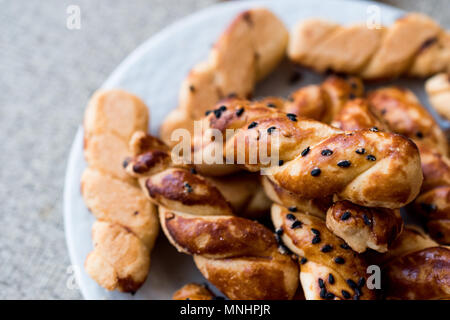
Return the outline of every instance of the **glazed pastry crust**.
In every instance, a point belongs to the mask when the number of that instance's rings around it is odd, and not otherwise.
[[[214,299],[214,295],[205,285],[201,285],[196,283],[189,283],[184,286],[178,290],[173,294],[173,300],[212,300]]]
[[[328,21],[317,19],[311,19],[298,23],[292,30],[288,47],[288,56],[293,62],[301,64],[323,73],[329,69],[339,72],[358,75],[365,79],[384,79],[405,75],[421,77],[429,76],[438,72],[449,71],[450,61],[450,48],[449,35],[437,23],[427,16],[415,12],[398,19],[392,26],[379,28],[369,28],[363,24],[343,26]]]
[[[448,74],[442,73],[434,76],[426,81],[425,88],[431,105],[444,119],[450,120],[450,70]]]

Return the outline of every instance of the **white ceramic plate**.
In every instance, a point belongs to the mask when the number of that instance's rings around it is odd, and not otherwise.
[[[271,9],[290,29],[297,21],[311,17],[320,17],[342,23],[367,21],[369,5],[377,5],[381,10],[381,22],[388,25],[404,13],[400,10],[377,3],[357,1],[329,0],[279,0],[277,1],[236,1],[218,4],[210,7],[175,23],[147,41],[134,51],[113,73],[102,86],[106,88],[116,87],[126,89],[142,98],[151,110],[151,134],[157,134],[159,126],[170,110],[176,107],[179,87],[190,68],[196,63],[206,58],[211,46],[231,20],[241,11],[248,8],[261,6]],[[92,250],[91,227],[94,219],[87,209],[80,194],[80,177],[86,165],[82,153],[82,130],[80,126],[71,149],[66,175],[64,199],[64,213],[66,237],[71,262],[76,272],[76,280],[85,299],[170,299],[173,292],[186,283],[191,281],[206,282],[195,266],[191,256],[177,253],[161,233],[152,256],[152,264],[148,279],[144,285],[134,296],[117,292],[108,292],[96,284],[85,272],[83,267],[86,256]],[[294,86],[287,84],[291,69],[288,63],[284,63],[268,79],[257,86],[256,96],[273,95],[286,96],[297,87],[311,83],[317,83],[322,80],[321,76],[305,70],[301,81]],[[407,81],[402,83],[415,90],[424,102],[423,81]]]

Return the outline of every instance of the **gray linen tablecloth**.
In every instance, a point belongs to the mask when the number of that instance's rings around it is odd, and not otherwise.
[[[139,44],[170,23],[216,1],[212,0],[117,0],[113,1],[91,0],[48,0],[38,1],[16,0],[0,0],[0,209],[0,299],[77,299],[82,297],[71,281],[71,273],[64,235],[62,211],[63,182],[69,148],[77,128],[81,122],[86,101],[120,62]],[[414,1],[410,0],[389,0],[384,2],[409,10],[418,10],[430,14],[446,27],[450,27],[449,0]],[[68,30],[66,26],[67,7],[74,4],[81,6],[81,30]]]

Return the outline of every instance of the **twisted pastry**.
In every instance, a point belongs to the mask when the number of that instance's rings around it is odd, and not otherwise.
[[[323,220],[311,215],[299,212],[294,212],[274,203],[272,207],[272,220],[278,234],[286,246],[299,257],[300,267],[300,279],[305,296],[307,300],[329,299],[341,300],[348,299],[375,299],[375,293],[365,286],[367,265],[364,259],[349,248],[346,243],[334,235],[327,229]]]
[[[387,253],[370,257],[371,262],[380,265],[382,269],[382,287],[384,290],[384,295],[386,299],[430,300],[445,299],[450,299],[450,250],[446,247],[440,246],[430,238],[416,228],[409,226],[402,233]]]
[[[444,73],[438,74],[427,80],[425,85],[425,89],[428,95],[429,100],[431,104],[438,113],[445,119],[450,120],[450,108],[449,104],[450,98],[450,71],[446,74]]]
[[[204,112],[220,100],[230,95],[246,98],[250,96],[256,83],[268,75],[278,64],[284,56],[288,40],[288,32],[282,22],[269,10],[261,8],[247,10],[241,13],[234,19],[212,48],[208,60],[200,63],[193,68],[183,83],[180,90],[178,108],[172,111],[161,126],[160,135],[163,141],[169,145],[174,145],[170,135],[174,129],[183,128],[193,131],[193,121],[202,117]]]
[[[450,34],[445,32],[437,23],[427,16],[416,13],[412,13],[399,19],[390,27],[378,28],[370,28],[362,24],[343,26],[327,21],[316,19],[303,21],[296,25],[291,33],[288,49],[288,56],[291,60],[320,72],[324,72],[330,69],[339,72],[358,75],[366,79],[383,79],[406,75],[420,77],[425,77],[440,72],[450,71]]]
[[[206,285],[202,285],[194,283],[189,283],[184,286],[175,292],[173,296],[173,300],[211,300],[215,299],[215,297],[213,293],[208,289]]]
[[[420,195],[413,203],[413,209],[424,217],[428,231],[435,240],[443,244],[450,244],[450,160],[447,156],[448,152],[448,145],[443,131],[432,117],[420,103],[411,91],[398,88],[382,88],[371,93],[368,98],[372,111],[386,121],[392,131],[402,134],[412,139],[418,147],[420,152],[424,179]]]
[[[243,103],[239,100],[217,108],[221,111],[212,113],[203,119],[205,131],[194,142],[194,153],[202,153],[203,149],[215,145],[217,141],[211,141],[211,128],[216,129],[223,133],[228,129],[243,129],[234,131],[234,135],[226,137],[223,148],[227,161],[237,163],[242,160],[246,168],[251,171],[264,170],[268,177],[280,186],[304,199],[313,199],[335,195],[360,205],[376,207],[398,208],[412,201],[418,194],[422,180],[419,155],[416,146],[410,141],[398,135],[372,130],[363,130],[355,132],[345,132],[313,120],[298,118],[292,114],[286,114],[258,103],[252,105],[248,102]],[[279,154],[279,164],[271,167],[269,163],[263,163],[257,155],[262,147],[268,149],[269,156]],[[275,136],[277,141],[271,147],[271,141]],[[250,152],[249,145],[258,148]]]
[[[290,257],[279,252],[277,243],[272,232],[258,222],[234,216],[230,205],[216,187],[194,171],[173,165],[166,147],[156,139],[141,132],[136,132],[130,143],[135,153],[133,158],[127,161],[126,170],[132,176],[138,178],[143,191],[159,208],[159,215],[162,228],[169,241],[181,252],[193,255],[195,263],[203,275],[230,299],[291,299],[295,293],[298,283],[298,267]]]
[[[97,91],[91,99],[85,113],[84,126],[84,152],[88,167],[83,173],[81,181],[81,192],[87,206],[97,219],[93,226],[92,233],[94,249],[88,256],[85,263],[85,268],[88,274],[100,285],[109,290],[118,290],[126,292],[135,292],[143,283],[147,276],[150,264],[150,254],[158,233],[158,222],[155,208],[146,198],[134,180],[127,175],[123,169],[122,164],[124,157],[129,154],[127,144],[132,133],[136,130],[142,130],[147,128],[148,118],[147,108],[140,99],[124,91],[118,90]]]

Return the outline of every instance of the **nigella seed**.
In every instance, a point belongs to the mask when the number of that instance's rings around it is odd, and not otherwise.
[[[243,114],[244,110],[244,108],[241,108],[236,111],[236,115],[239,117]]]
[[[350,161],[346,160],[342,160],[340,161],[336,164],[340,167],[345,168],[350,167],[351,163]]]
[[[380,130],[378,128],[374,126],[375,127],[370,128],[369,130],[373,132],[377,132]]]
[[[275,232],[277,235],[281,236],[283,233],[283,229],[282,228],[278,228]]]
[[[372,221],[366,216],[368,215],[363,214],[363,220],[366,225],[370,226],[372,225]]]
[[[339,246],[342,248],[346,250],[350,249],[351,248],[347,245],[349,244],[343,243]]]
[[[254,128],[259,124],[256,122],[252,122],[248,127],[248,129],[250,129]]]
[[[212,111],[211,110],[207,110],[205,113],[205,116],[208,116]]]
[[[226,111],[227,109],[225,105],[223,105],[219,107],[219,110],[222,112]]]
[[[184,188],[185,187],[187,192],[190,193],[194,190],[192,188],[187,182],[184,184]]]
[[[292,214],[287,214],[286,217],[288,220],[295,221],[296,219],[296,217]]]
[[[420,139],[424,138],[423,137],[423,133],[420,131],[419,130],[416,134],[416,137]]]
[[[357,286],[355,282],[351,279],[348,279],[346,280],[347,284],[351,287],[349,288],[356,289],[357,287]]]
[[[329,149],[324,149],[323,151],[322,149],[321,155],[324,156],[329,156],[333,154],[333,151]]]
[[[283,160],[279,160],[279,166],[281,166],[285,163],[284,162]]]
[[[292,229],[302,228],[302,222],[298,220],[296,220],[296,222],[295,220],[291,226],[291,230]]]
[[[325,288],[322,288],[320,292],[320,296],[323,300],[324,298],[325,300],[326,296],[327,293]]]
[[[320,288],[324,288],[324,282],[320,277],[318,280],[318,284]]]
[[[303,157],[306,156],[309,152],[310,151],[310,147],[308,145],[308,147],[304,149],[301,153],[302,158]]]
[[[361,277],[358,282],[357,284],[358,288],[359,288],[363,287],[365,283],[365,279],[362,277]]]
[[[361,155],[365,153],[366,152],[365,148],[358,148],[356,151],[356,153]]]
[[[334,276],[330,273],[328,278],[328,282],[331,284],[334,284],[335,282]]]
[[[332,246],[328,244],[324,245],[321,249],[321,252],[326,253],[330,252],[332,250]]]
[[[292,206],[287,209],[291,212],[297,212],[297,208],[298,207]]]
[[[272,108],[276,108],[276,105],[272,103],[268,103],[267,106],[267,107]]]
[[[326,294],[326,299],[330,300],[335,298],[335,295],[333,293],[329,292]]]
[[[345,211],[341,217],[341,220],[344,221],[350,218],[351,216],[351,212],[347,211]]]
[[[315,236],[312,240],[312,244],[317,244],[321,242],[321,238],[319,236]]]
[[[297,120],[297,116],[295,114],[289,113],[288,112],[287,116],[291,121],[296,122]]]
[[[216,109],[215,111],[214,109],[214,115],[217,117],[215,118],[220,118],[221,117],[222,111],[220,109]]]
[[[195,168],[191,168],[190,171],[190,173],[195,174],[197,174],[197,172]]]
[[[269,135],[275,130],[276,130],[276,127],[274,126],[270,127],[267,129],[267,131]]]
[[[315,168],[311,171],[311,175],[315,177],[319,176],[321,173],[321,172],[320,168]]]
[[[372,155],[368,155],[366,158],[367,160],[372,161],[376,161],[376,157]]]
[[[304,257],[302,257],[300,261],[300,265],[301,263],[302,265],[306,263],[307,261],[308,260]]]
[[[314,228],[311,229],[311,230],[315,235],[320,236],[320,231]]]
[[[350,293],[348,291],[344,290],[341,291],[341,292],[344,298],[346,299],[350,299],[351,297]]]
[[[336,257],[334,260],[335,263],[340,264],[344,264],[345,262],[345,260],[341,257]]]

